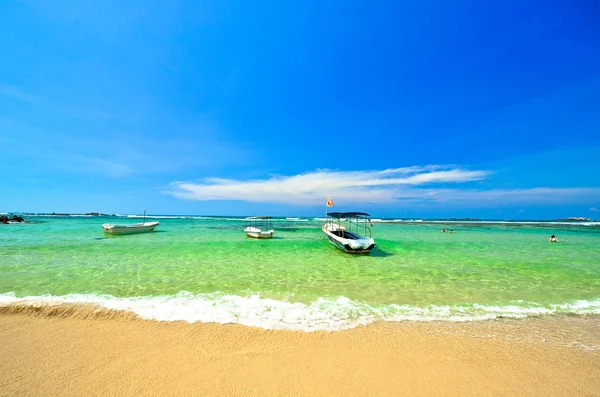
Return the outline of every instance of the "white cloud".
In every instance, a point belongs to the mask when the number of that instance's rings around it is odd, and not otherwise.
[[[599,210],[597,208],[593,207],[592,206],[589,210],[593,212],[597,212]]]
[[[251,202],[268,202],[295,205],[320,205],[329,196],[339,203],[372,203],[385,204],[402,202],[409,203],[437,203],[479,206],[493,204],[545,204],[584,203],[600,197],[600,188],[556,188],[540,187],[524,189],[493,189],[487,190],[468,188],[447,188],[448,183],[461,183],[484,180],[492,172],[484,170],[468,170],[454,166],[429,165],[374,171],[343,171],[321,170],[290,176],[273,176],[267,179],[239,180],[216,178],[207,178],[198,183],[178,181],[171,184],[171,189],[165,192],[179,198],[204,201],[213,200],[235,200]],[[447,184],[443,187],[430,186],[441,183]]]
[[[320,170],[292,176],[274,176],[268,179],[242,181],[218,178],[206,178],[201,183],[185,182],[173,182],[170,194],[180,198],[198,200],[238,200],[254,202],[272,202],[302,205],[312,205],[321,203],[324,197],[331,196],[348,203],[368,201],[382,203],[429,194],[412,189],[407,196],[407,189],[412,186],[430,183],[455,183],[483,180],[491,172],[479,170],[472,171],[450,166],[431,166],[411,167],[373,171],[342,171]]]

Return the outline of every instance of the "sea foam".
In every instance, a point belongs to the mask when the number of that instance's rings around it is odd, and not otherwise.
[[[18,297],[13,293],[0,294],[0,308],[13,304],[37,307],[50,307],[67,304],[84,304],[106,309],[133,313],[143,319],[162,321],[176,321],[216,323],[232,323],[269,329],[315,331],[336,331],[348,329],[378,321],[449,321],[454,322],[477,321],[499,318],[517,318],[553,314],[600,314],[600,299],[589,301],[584,300],[543,306],[525,301],[514,301],[513,304],[502,306],[471,304],[447,306],[430,305],[425,307],[392,304],[379,306],[374,306],[344,297],[330,298],[319,298],[309,304],[263,298],[258,295],[246,297],[214,293],[208,294],[193,294],[185,291],[174,295],[162,296],[115,297],[110,295],[78,294]]]

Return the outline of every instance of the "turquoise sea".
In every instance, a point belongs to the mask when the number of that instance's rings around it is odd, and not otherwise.
[[[145,219],[161,222],[155,232],[137,235],[115,236],[103,235],[102,223],[134,223],[140,221],[131,217],[57,216],[25,216],[27,223],[0,225],[0,304],[51,305],[68,302],[92,304],[111,309],[131,311],[144,318],[167,321],[238,323],[271,329],[318,330],[341,330],[378,321],[463,321],[534,316],[600,314],[600,223],[538,222],[442,222],[374,221],[373,233],[377,246],[370,255],[355,256],[343,253],[327,242],[321,229],[323,218],[273,219],[276,239],[256,240],[245,237],[243,218],[188,216],[149,216]],[[548,243],[551,234],[557,235],[560,243]],[[441,228],[454,229],[454,233],[440,233]]]

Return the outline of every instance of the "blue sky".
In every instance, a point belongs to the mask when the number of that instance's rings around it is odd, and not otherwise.
[[[338,210],[367,210],[377,217],[459,217],[543,219],[577,216],[600,218],[600,30],[600,8],[590,1],[509,1],[486,4],[476,1],[312,2],[235,1],[129,2],[105,1],[38,1],[7,1],[0,4],[0,212],[84,212],[178,214],[235,215],[322,215],[327,196],[332,196]]]

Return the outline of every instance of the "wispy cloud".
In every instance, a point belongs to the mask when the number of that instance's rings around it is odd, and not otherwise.
[[[362,202],[366,201],[383,203],[430,194],[409,187],[425,184],[440,183],[456,183],[482,180],[489,175],[490,171],[478,170],[467,170],[456,167],[431,165],[422,167],[411,167],[373,171],[342,171],[320,170],[292,176],[273,176],[268,179],[243,181],[218,178],[207,178],[199,183],[175,181],[168,192],[176,197],[195,200],[238,200],[254,202],[272,202],[302,205],[312,205],[320,203],[327,196],[333,196],[346,202]]]
[[[596,212],[599,210],[595,207],[591,207],[589,210],[592,212]]]
[[[4,128],[0,134],[0,143],[19,143],[19,150],[11,152],[11,156],[26,159],[27,167],[85,175],[85,174],[114,178],[149,175],[172,182],[179,175],[186,174],[190,172],[215,173],[226,167],[240,167],[259,164],[256,159],[261,151],[240,140],[228,139],[228,134],[216,121],[201,119],[186,120],[172,123],[169,127],[161,117],[147,119],[139,125],[114,126],[101,124],[97,118],[91,125],[74,123],[68,119],[66,129],[41,124],[33,118],[26,120],[15,120],[5,116],[0,118],[0,123]],[[125,114],[121,116],[126,119],[123,123],[128,124]]]
[[[513,204],[532,204],[537,203],[554,204],[586,202],[600,198],[600,188],[559,188],[539,187],[524,189],[496,189],[448,188],[447,184],[456,184],[484,180],[492,173],[486,170],[469,170],[455,166],[430,165],[373,171],[342,171],[322,170],[291,176],[273,176],[269,178],[243,181],[239,180],[216,178],[206,178],[199,182],[173,182],[167,193],[179,198],[204,201],[213,200],[235,200],[251,202],[269,202],[296,205],[321,205],[325,197],[330,196],[343,203],[369,203],[386,204],[402,202],[411,203],[437,203],[466,205]]]
[[[8,97],[8,98],[30,103],[34,103],[38,101],[38,98],[34,96],[29,94],[18,88],[10,86],[4,85],[0,85],[0,96]]]
[[[92,174],[115,178],[125,177],[136,173],[137,171],[127,164],[116,162],[112,160],[92,157],[73,156],[69,158],[65,158],[63,164],[59,167],[75,172],[87,174]]]
[[[488,205],[492,203],[499,205],[511,204],[543,204],[550,205],[573,204],[578,203],[583,204],[597,201],[600,197],[600,188],[590,187],[563,188],[549,187],[533,187],[535,188],[511,189],[491,189],[487,190],[467,189],[430,189],[428,198],[430,202],[465,204],[472,206]]]

